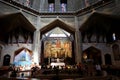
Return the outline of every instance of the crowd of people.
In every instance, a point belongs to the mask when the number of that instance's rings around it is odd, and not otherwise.
[[[58,66],[53,66],[55,67],[48,65],[37,65],[36,62],[33,66],[28,68],[27,66],[23,67],[24,66],[12,66],[8,69],[11,70],[10,77],[19,77],[17,76],[22,77],[27,76],[36,77],[34,76],[38,73],[36,72],[42,72],[38,74],[63,74],[61,73],[70,74],[77,74],[81,76],[100,76],[104,75],[102,73],[102,69],[100,64],[94,64],[96,65],[90,64],[84,64],[80,63],[75,65],[70,65],[60,66],[62,67]]]
[[[18,66],[12,65],[9,67],[10,72],[9,76],[12,77],[19,77],[32,76],[35,72],[36,71],[40,70],[40,66],[35,63],[33,64],[35,65],[27,66],[29,65],[21,66],[22,65]]]

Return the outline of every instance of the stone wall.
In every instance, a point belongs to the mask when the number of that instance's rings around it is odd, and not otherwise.
[[[19,8],[16,7],[16,8],[9,4],[7,4],[0,2],[0,14],[8,14],[13,13],[19,11]],[[8,5],[9,5],[9,6],[8,7]]]
[[[0,66],[4,65],[3,64],[3,59],[6,54],[9,54],[11,56],[10,63],[13,63],[14,59],[14,52],[19,49],[23,47],[27,48],[31,50],[32,50],[32,44],[24,44],[20,43],[22,44],[19,43],[19,47],[18,44],[12,44],[4,45],[4,49],[3,47],[1,54],[1,57],[0,64],[1,62]]]
[[[84,0],[68,0],[67,3],[67,10],[68,12],[75,11],[83,7],[84,6],[83,1]],[[38,1],[39,2],[35,1],[34,0],[33,8],[37,9],[37,11],[39,6],[40,8],[39,10],[42,12],[48,12],[48,1],[46,0],[40,0],[40,2]],[[60,12],[61,11],[60,8],[60,0],[55,0],[55,12]],[[34,3],[38,2],[37,3],[37,4]],[[38,5],[38,3],[39,3],[39,4]],[[76,3],[77,3],[77,4],[76,5]],[[40,3],[40,6],[39,5]]]
[[[92,12],[82,15],[79,15],[78,18],[78,24],[75,23],[75,19],[74,16],[68,17],[67,15],[65,16],[59,17],[59,15],[52,15],[54,17],[50,17],[51,15],[41,15],[43,16],[33,14],[28,11],[23,10],[22,12],[27,19],[34,25],[37,29],[38,30],[43,27],[47,25],[48,24],[49,24],[53,21],[58,18],[60,19],[67,24],[68,24],[72,27],[77,27],[74,25],[79,25],[79,28],[89,16]],[[11,55],[11,61],[10,61],[12,64],[14,57],[14,51],[15,51],[20,48],[23,47],[25,47],[31,50],[32,50],[33,45],[32,44],[26,45],[28,44],[19,44],[19,46],[16,44],[11,45],[9,44],[10,45],[5,45],[3,50],[2,51],[1,60],[1,64],[0,66],[2,66],[3,59],[4,55],[8,54]],[[112,55],[112,52],[111,45],[108,45],[104,43],[98,43],[100,44],[94,43],[83,43],[82,45],[82,49],[84,50],[91,46],[93,46],[101,50],[101,52],[103,55],[107,54],[107,53]],[[10,13],[19,12],[21,9],[17,7],[15,7],[9,4],[5,4],[1,2],[0,3],[0,15],[6,14]],[[100,8],[95,11],[102,12],[107,13],[107,12],[111,14],[115,14],[116,10],[118,14],[120,11],[120,10],[119,10],[115,8],[119,7],[119,4],[116,3],[115,5],[114,3],[106,6],[103,7],[105,8]],[[79,0],[73,1],[75,0],[69,0],[68,5],[68,11],[75,11],[79,9],[84,6],[83,1],[84,0]],[[37,5],[39,4],[35,5],[35,2],[33,2],[34,6],[32,7],[35,7],[39,12],[39,5]],[[47,3],[46,5],[44,4],[43,6],[44,10],[47,10],[48,6],[47,8]],[[39,46],[38,42],[35,42],[37,48],[38,44]],[[120,63],[119,61],[115,61],[117,62],[114,64],[119,63]],[[114,63],[114,59],[112,56],[112,60]],[[38,17],[40,17],[39,21],[38,22]],[[57,7],[58,11],[60,10]],[[37,39],[37,37],[34,38]],[[118,1],[120,0],[115,0]],[[39,3],[39,1],[37,2],[38,3]],[[39,25],[37,24],[40,23]],[[57,4],[56,6],[58,6]],[[37,34],[39,34],[38,32]]]
[[[112,50],[112,46],[113,44],[99,43],[83,43],[82,46],[82,50],[84,50],[92,46],[99,49],[99,51],[100,49],[103,57],[103,61],[104,59],[104,55],[106,54],[110,54],[111,56],[112,61],[113,65],[115,65],[120,64],[120,61],[115,61],[114,59],[114,55]],[[117,2],[118,3],[114,3],[114,2],[110,4],[100,8],[95,9],[96,12],[99,12],[107,14],[115,15],[119,15],[120,13],[120,9],[119,11],[120,5],[118,4],[119,2],[120,1],[116,0]],[[86,14],[80,15],[78,17],[78,21],[79,23],[78,24],[80,29],[81,26],[93,12],[88,12],[90,13],[84,13]],[[91,39],[95,40],[95,38],[93,38]],[[119,42],[116,44],[119,44],[120,46]],[[85,42],[87,42],[86,40]]]
[[[56,16],[54,17],[42,17],[41,20],[41,25],[40,23],[41,27],[39,28],[41,28],[53,22],[54,20],[59,19],[72,27],[75,27],[75,24],[74,17],[66,17],[68,18],[63,17],[57,18]],[[58,27],[60,26],[55,26]]]

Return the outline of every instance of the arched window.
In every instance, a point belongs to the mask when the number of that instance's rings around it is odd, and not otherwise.
[[[10,64],[10,60],[11,56],[7,54],[7,55],[4,56],[3,65],[4,66],[9,66]]]

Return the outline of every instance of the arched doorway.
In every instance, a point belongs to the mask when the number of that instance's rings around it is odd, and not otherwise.
[[[83,62],[92,62],[94,64],[99,63],[97,64],[102,64],[101,57],[101,51],[98,49],[92,46],[83,51],[83,56],[82,54]]]
[[[118,44],[114,44],[112,47],[112,49],[115,61],[116,60],[120,60],[120,52],[119,45]]]
[[[74,41],[75,29],[68,25],[62,21],[58,19],[55,20],[51,23],[41,29],[40,30],[41,34],[40,32],[41,36],[41,58],[40,56],[41,61],[40,61],[41,63],[50,64],[51,62],[55,62],[59,59],[60,62],[65,62],[67,64],[71,64],[75,63],[75,58],[74,54],[75,56],[74,52],[75,53],[73,48],[74,46]]]
[[[105,54],[105,64],[107,65],[111,65],[112,64],[111,59],[111,55],[109,54]]]
[[[11,56],[7,54],[7,55],[4,56],[3,65],[4,66],[9,66],[10,64],[10,60]]]

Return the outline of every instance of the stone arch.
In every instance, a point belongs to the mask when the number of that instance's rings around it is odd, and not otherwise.
[[[9,66],[10,64],[10,60],[11,56],[8,54],[7,53],[4,57],[3,62],[3,66]]]
[[[111,59],[111,55],[109,54],[105,54],[105,64],[107,65],[111,65],[112,64]]]
[[[50,23],[42,28],[41,27],[40,32],[41,46],[41,56],[43,56],[39,59],[41,59],[41,63],[43,63],[45,60],[43,60],[44,56],[43,52],[44,53],[43,49],[44,51],[44,46],[43,48],[44,44],[42,43],[44,43],[42,39],[42,35],[43,35],[49,31],[57,27],[62,29],[72,34],[74,38],[75,36],[75,28],[74,28],[63,21],[59,19],[56,19]],[[72,46],[75,46],[73,44],[75,43],[73,42],[72,41]],[[75,57],[73,55],[72,53],[72,55],[74,58],[73,60],[75,60]],[[74,52],[74,50],[72,47],[72,52]],[[48,60],[45,61],[49,62],[48,61]]]
[[[114,44],[112,47],[112,49],[115,61],[116,60],[120,60],[120,52],[119,45],[118,44]]]
[[[23,47],[19,49],[14,52],[14,59],[13,64],[17,65],[15,66],[21,66],[19,65],[23,66],[27,66],[26,65],[30,66],[32,64],[33,56],[32,58],[33,52],[27,48]]]
[[[102,64],[101,55],[101,50],[100,50],[95,47],[92,46],[88,47],[88,48],[84,50],[82,55],[83,61],[92,61],[94,65],[95,64],[97,63]]]

